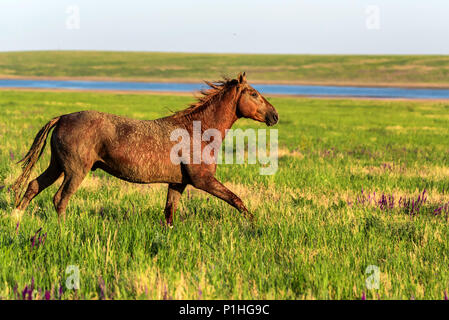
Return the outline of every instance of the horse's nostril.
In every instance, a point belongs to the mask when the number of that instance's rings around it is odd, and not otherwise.
[[[268,113],[266,116],[266,121],[267,125],[271,126],[272,125],[276,124],[278,120],[278,114],[273,112],[272,113]]]

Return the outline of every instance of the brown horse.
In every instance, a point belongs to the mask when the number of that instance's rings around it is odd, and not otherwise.
[[[238,75],[237,79],[226,79],[215,83],[205,82],[211,87],[201,92],[202,96],[188,108],[167,117],[154,120],[141,121],[95,111],[83,111],[60,116],[51,120],[38,132],[30,149],[24,158],[18,162],[23,162],[23,171],[12,187],[16,197],[16,209],[22,211],[26,209],[32,199],[63,175],[63,182],[54,197],[54,205],[59,217],[65,218],[65,212],[69,199],[75,192],[89,171],[99,168],[118,178],[135,183],[168,183],[168,192],[165,210],[166,223],[171,226],[178,201],[188,183],[225,201],[236,208],[240,212],[252,217],[240,198],[223,185],[214,177],[216,170],[216,163],[172,163],[170,156],[170,151],[176,142],[170,140],[170,135],[172,131],[181,128],[192,134],[192,125],[194,121],[201,121],[201,132],[211,128],[218,130],[224,138],[227,129],[231,128],[234,122],[241,117],[263,122],[270,126],[278,123],[278,115],[274,107],[257,91],[247,83],[245,73]],[[55,127],[51,140],[51,158],[49,167],[37,178],[31,181],[21,200],[24,186],[29,178],[32,169],[44,150],[48,133]],[[202,141],[201,150],[205,146]]]

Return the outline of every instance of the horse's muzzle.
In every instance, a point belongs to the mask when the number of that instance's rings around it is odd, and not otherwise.
[[[270,112],[266,114],[265,119],[265,124],[266,122],[267,126],[271,126],[275,125],[278,121],[279,120],[279,116],[278,116],[277,112]]]

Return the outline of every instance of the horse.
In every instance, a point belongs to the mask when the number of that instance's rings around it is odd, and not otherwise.
[[[225,78],[215,82],[203,81],[208,85],[207,89],[201,90],[198,99],[185,109],[174,113],[169,116],[153,120],[137,120],[91,110],[83,111],[62,115],[52,119],[38,132],[30,149],[20,162],[23,170],[11,188],[15,195],[15,210],[21,214],[25,211],[32,199],[63,176],[63,181],[53,199],[59,222],[62,217],[65,221],[65,213],[70,197],[74,194],[89,171],[100,169],[118,178],[129,182],[142,184],[157,183],[168,183],[168,191],[164,212],[167,226],[172,227],[174,214],[179,200],[187,185],[191,185],[225,201],[250,220],[254,218],[245,206],[242,200],[214,177],[217,164],[203,161],[196,163],[174,163],[170,157],[170,151],[176,142],[169,139],[172,131],[181,128],[193,135],[192,123],[200,120],[202,133],[211,128],[219,131],[224,139],[227,130],[240,118],[248,118],[271,126],[277,124],[279,117],[277,111],[264,97],[247,82],[245,73],[239,73],[236,79]],[[49,132],[54,128],[51,140],[51,158],[49,166],[40,176],[30,182],[25,192],[22,191],[29,179],[32,169],[43,153]],[[201,150],[205,149],[205,143],[201,142]]]

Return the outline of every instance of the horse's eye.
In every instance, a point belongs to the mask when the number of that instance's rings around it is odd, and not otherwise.
[[[250,95],[253,97],[257,97],[258,96],[256,92],[254,92]]]

